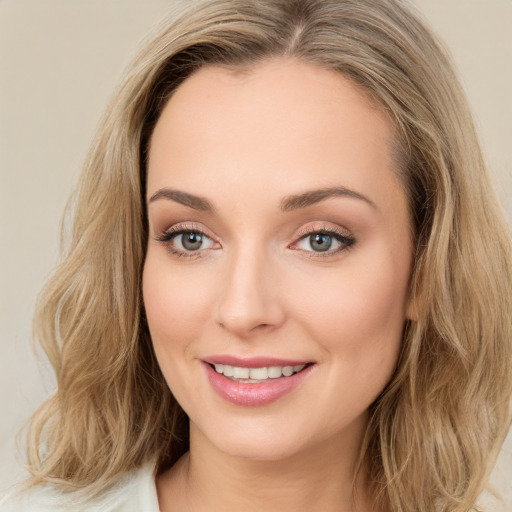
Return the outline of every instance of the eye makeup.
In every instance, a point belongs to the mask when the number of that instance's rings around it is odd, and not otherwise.
[[[289,248],[293,250],[300,250],[306,253],[308,257],[315,258],[323,258],[332,257],[351,248],[356,242],[354,236],[347,231],[329,224],[309,225],[300,229],[296,235],[297,241],[292,243]]]
[[[294,237],[295,241],[288,245],[289,249],[302,252],[309,258],[327,258],[337,255],[353,246],[356,241],[351,234],[338,228],[324,224],[319,226],[307,226],[298,231]],[[220,243],[212,236],[206,233],[205,229],[193,223],[181,223],[172,226],[164,231],[154,239],[164,245],[170,254],[177,257],[196,258],[205,256],[204,252],[221,248]]]
[[[194,258],[201,257],[203,252],[208,250],[220,248],[220,244],[204,232],[204,228],[200,228],[198,225],[189,223],[181,223],[170,227],[157,236],[154,240],[165,246],[166,250],[172,255],[178,257],[183,257]]]

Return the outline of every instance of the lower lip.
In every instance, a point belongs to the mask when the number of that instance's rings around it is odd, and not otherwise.
[[[268,404],[277,400],[286,395],[298,387],[311,371],[314,365],[310,365],[301,371],[289,377],[282,377],[275,379],[270,379],[257,383],[247,383],[234,381],[217,372],[207,363],[203,363],[206,370],[209,381],[214,390],[219,396],[227,401],[237,405],[248,406],[259,406]]]

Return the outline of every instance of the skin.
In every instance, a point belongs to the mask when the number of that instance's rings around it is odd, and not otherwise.
[[[156,478],[161,511],[246,510],[340,511],[369,510],[371,494],[361,476],[357,480],[355,501],[352,494],[354,468],[368,418],[367,409],[387,384],[395,368],[405,321],[413,316],[407,295],[413,258],[408,207],[392,155],[394,128],[384,112],[342,75],[294,60],[267,60],[244,72],[215,67],[202,68],[177,88],[158,121],[150,145],[147,187],[149,238],[143,278],[144,301],[155,353],[170,388],[190,419],[191,450],[174,467]],[[313,361],[314,367],[298,387],[275,402],[257,407],[234,405],[213,392],[201,360],[216,353],[242,357],[263,356]],[[328,187],[343,187],[364,197],[344,194],[326,197],[309,205],[282,210],[284,198]],[[207,237],[200,249],[177,256],[182,238],[158,241],[172,227],[204,232]],[[354,240],[350,247],[335,241],[330,251],[314,252],[307,234],[332,229]],[[208,200],[212,212],[185,205],[162,189],[185,192]]]

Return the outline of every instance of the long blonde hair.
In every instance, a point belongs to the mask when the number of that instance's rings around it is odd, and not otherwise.
[[[410,6],[399,0],[204,0],[192,2],[166,20],[133,63],[107,111],[89,153],[73,203],[74,216],[68,247],[59,267],[41,294],[34,329],[55,370],[58,389],[32,416],[28,432],[28,458],[33,482],[54,481],[66,488],[99,491],[120,475],[149,461],[166,468],[188,449],[188,420],[168,389],[152,350],[141,298],[141,278],[147,233],[144,205],[145,162],[149,138],[166,101],[182,81],[203,65],[241,66],[253,64],[264,58],[288,56],[343,73],[371,95],[389,115],[396,127],[397,170],[408,196],[412,215],[416,254],[410,286],[418,318],[407,326],[395,375],[372,407],[362,455],[382,508],[396,512],[459,512],[473,510],[510,424],[512,387],[512,260],[509,233],[491,187],[478,140],[466,100],[446,53]]]

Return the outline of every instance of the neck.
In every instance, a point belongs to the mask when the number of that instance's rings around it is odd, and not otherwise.
[[[341,439],[328,440],[285,458],[277,460],[255,460],[230,455],[219,451],[192,426],[190,449],[172,468],[157,478],[157,488],[162,512],[186,511],[197,512],[220,510],[227,512],[243,510],[247,512],[278,510],[282,512],[364,512],[371,510],[370,495],[362,471],[356,476],[355,470],[360,444],[346,443]]]

